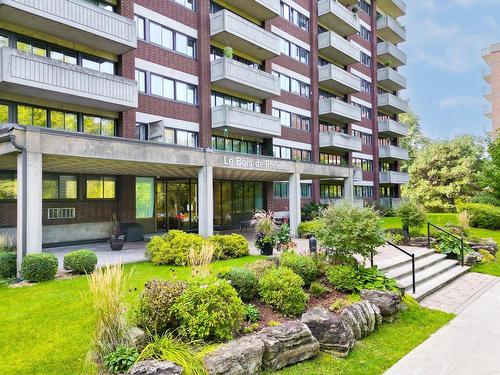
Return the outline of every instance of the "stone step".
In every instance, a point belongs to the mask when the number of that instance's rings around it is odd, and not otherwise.
[[[468,271],[470,267],[463,267],[458,265],[426,281],[418,286],[415,294],[407,293],[418,301],[419,301],[435,291],[443,287],[456,279]]]
[[[402,254],[382,261],[378,261],[375,258],[375,264],[380,271],[384,272],[388,272],[393,269],[403,266],[408,263],[411,264],[411,257],[405,254],[401,253]],[[409,251],[415,253],[415,260],[424,258],[431,255],[435,254],[435,251],[432,249],[419,249],[415,251]]]
[[[418,272],[432,266],[441,261],[446,259],[446,255],[437,253],[433,253],[426,256],[422,258],[422,257],[415,260],[415,271]],[[402,265],[392,269],[386,272],[387,276],[396,279],[403,278],[406,276],[411,275],[412,271],[412,266],[411,259],[410,259]]]
[[[455,260],[444,259],[428,267],[417,272],[415,276],[416,282],[416,288],[418,292],[420,285],[429,280],[437,277],[441,274],[457,266],[458,262]],[[413,284],[411,272],[403,277],[397,278],[398,285],[403,288],[408,292],[412,291],[412,286]]]

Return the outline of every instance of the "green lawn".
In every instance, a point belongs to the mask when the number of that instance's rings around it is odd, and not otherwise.
[[[347,359],[340,359],[327,355],[322,355],[311,360],[284,369],[277,374],[285,375],[302,375],[306,374],[323,375],[377,375],[382,374],[400,359],[425,340],[433,333],[451,320],[454,315],[434,310],[427,309],[420,307],[412,307],[407,311],[403,312],[398,320],[392,324],[385,324],[376,332],[367,338],[357,343]]]

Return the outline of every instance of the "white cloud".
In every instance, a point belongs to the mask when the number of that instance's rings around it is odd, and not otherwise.
[[[476,108],[482,106],[484,103],[483,99],[481,98],[469,96],[450,96],[439,101],[438,103],[439,107],[444,109],[461,108]]]

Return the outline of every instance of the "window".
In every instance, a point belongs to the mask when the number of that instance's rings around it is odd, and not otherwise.
[[[289,196],[289,184],[286,182],[276,182],[274,183],[273,184],[273,194],[274,198],[283,199],[288,198]]]
[[[372,83],[367,81],[363,79],[361,79],[361,90],[362,92],[371,93],[372,91]]]
[[[164,135],[165,133],[165,143],[170,144],[174,144],[191,147],[197,147],[198,143],[198,134],[194,132],[168,128],[165,128]]]
[[[354,186],[354,195],[356,199],[370,198],[373,197],[374,193],[373,195],[374,191],[373,186]]]
[[[9,122],[9,106],[5,104],[1,104],[0,102],[0,124]]]
[[[372,67],[372,58],[362,51],[361,52],[361,63],[366,66],[370,68]]]
[[[283,18],[299,27],[304,30],[309,31],[309,21],[308,17],[307,17],[285,3],[281,2],[280,14]]]
[[[311,198],[312,196],[312,184],[308,183],[305,183],[301,184],[301,197],[304,198]]]
[[[233,96],[213,91],[212,90],[211,97],[211,104],[212,108],[217,106],[228,105],[245,109],[251,111],[261,113],[262,108],[260,103],[253,102]]]
[[[17,181],[15,173],[8,173],[0,172],[0,200],[15,200],[17,196]]]
[[[362,169],[364,171],[373,171],[373,161],[359,158],[353,158],[352,161],[353,167],[356,168]]]
[[[247,154],[262,155],[263,144],[253,141],[234,139],[217,136],[212,136],[212,148],[217,150]]]
[[[9,40],[8,36],[0,34],[0,48],[3,47],[9,47]]]
[[[113,3],[112,1],[100,0],[86,0],[86,1],[99,7],[105,9],[109,11],[114,12],[114,6],[112,5]]]
[[[320,132],[335,132],[347,134],[347,128],[345,125],[341,125],[325,122],[320,122]]]
[[[76,52],[63,49],[64,48],[51,47],[50,52],[50,58],[54,60],[60,61],[74,65],[77,65],[78,61],[77,56],[78,55]]]
[[[179,81],[164,77],[151,73],[150,76],[150,80],[151,84],[149,89],[148,87],[145,88],[150,90],[150,94],[163,97],[169,99],[175,100],[191,104],[197,104],[197,87],[193,85]]]
[[[69,175],[49,175],[43,176],[42,189],[42,195],[43,199],[75,199],[79,196],[77,195],[78,185],[78,177]]]
[[[195,0],[174,0],[176,3],[180,4],[189,9],[194,10],[195,8]]]
[[[196,39],[165,27],[150,20],[147,24],[149,25],[149,41],[153,43],[193,58],[196,57]]]
[[[321,198],[332,199],[339,199],[343,197],[344,193],[344,189],[342,185],[326,184],[321,184],[320,187],[320,196]]]
[[[355,103],[354,101],[353,105],[361,109],[361,115],[363,118],[372,119],[372,109],[358,103]]]
[[[372,40],[371,39],[371,31],[367,29],[367,28],[362,25],[361,26],[359,34],[362,38],[368,41]]]
[[[47,110],[42,108],[34,107],[26,105],[17,105],[17,122],[21,125],[32,126],[47,127]]]
[[[83,56],[82,57],[82,65],[83,67],[98,71],[100,72],[114,75],[115,73],[115,65],[113,62],[105,60],[100,58],[85,55]]]
[[[340,155],[324,153],[320,153],[320,163],[322,164],[326,164],[340,166],[347,166],[348,162],[347,157],[344,155]]]
[[[145,93],[146,91],[146,72],[139,70],[136,69],[135,72],[135,80],[136,80],[138,84],[138,88],[139,92]]]
[[[116,195],[116,177],[87,177],[86,182],[86,199],[114,199]]]
[[[113,136],[115,135],[115,121],[112,119],[102,118],[102,117],[83,115],[83,132],[96,135]]]
[[[305,64],[309,64],[309,51],[301,47],[282,38],[280,38],[280,49],[281,53],[294,59]]]
[[[369,15],[371,15],[372,9],[370,4],[365,0],[359,0],[358,3],[358,8],[363,11]]]
[[[145,19],[142,17],[135,15],[134,16],[134,20],[136,25],[137,37],[140,39],[145,40]]]
[[[152,218],[154,213],[154,198],[155,194],[154,190],[155,186],[155,179],[146,177],[136,177],[136,219],[143,219]]]
[[[272,74],[280,79],[280,86],[281,90],[290,92],[297,95],[307,98],[311,97],[310,96],[310,85],[296,79],[275,71],[273,71]]]
[[[358,137],[362,139],[362,143],[366,145],[372,145],[373,143],[373,136],[370,134],[356,130],[352,130],[352,135],[356,137]]]
[[[274,145],[273,148],[273,156],[277,158],[292,160],[304,161],[308,162],[311,161],[311,152],[308,150],[304,150]]]
[[[78,124],[78,115],[75,113],[66,112],[51,110],[50,113],[50,127],[56,129],[69,131],[76,132]]]
[[[246,59],[235,54],[234,53],[232,59],[239,62],[256,69],[262,70],[262,65],[250,60]],[[210,55],[211,61],[215,61],[225,56],[224,55],[223,49],[213,46],[211,46]]]
[[[309,131],[310,129],[310,118],[300,115],[279,109],[273,108],[272,113],[274,117],[279,118],[282,126],[290,127],[302,130]]]

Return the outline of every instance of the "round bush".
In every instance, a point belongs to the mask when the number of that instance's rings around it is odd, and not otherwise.
[[[326,273],[327,278],[334,288],[340,291],[345,292],[351,292],[355,290],[358,284],[358,279],[356,270],[353,267],[345,265],[339,265],[337,266],[333,266],[328,269]]]
[[[168,233],[162,236],[154,236],[146,246],[146,253],[149,259],[156,265],[174,265],[183,266],[187,264],[187,255],[191,248],[200,251],[204,240],[202,236],[192,233],[188,233],[178,230],[170,230]]]
[[[262,259],[264,260],[259,260],[250,264],[246,267],[255,275],[257,279],[261,279],[265,274],[271,270],[276,268],[276,264],[273,260],[267,259]]]
[[[296,316],[301,314],[305,309],[307,300],[307,296],[302,288],[305,283],[300,276],[294,273],[291,269],[284,267],[279,267],[268,272],[259,280],[259,294],[263,302],[270,306],[276,311],[282,313],[286,316]]]
[[[493,206],[484,204],[472,203],[467,203],[469,204],[464,204],[461,208],[462,211],[466,211],[469,217],[470,225],[471,227],[476,228],[489,229],[493,230],[500,229],[500,207]]]
[[[308,286],[316,279],[318,271],[316,265],[314,261],[311,257],[306,256],[302,256],[294,253],[284,253],[280,258],[280,265],[289,268],[302,278],[306,286]]]
[[[228,235],[215,235],[210,237],[209,240],[214,243],[218,245],[220,249],[220,254],[219,258],[225,259],[242,257],[249,254],[249,247],[247,239],[241,235],[237,234],[232,234]]]
[[[58,261],[57,257],[53,254],[47,253],[42,253],[38,254],[32,254],[26,255],[22,262],[21,269],[21,274],[24,279],[33,282],[39,282],[46,281],[54,279],[58,269]]]
[[[65,255],[64,258],[63,265],[64,269],[72,272],[76,274],[88,274],[94,271],[97,264],[98,259],[96,254],[89,250],[81,249],[83,250],[79,250],[73,251]]]
[[[243,301],[248,301],[252,300],[255,296],[257,292],[258,281],[255,275],[249,269],[234,267],[222,276],[224,279],[229,281],[231,285],[235,288],[238,294]]]
[[[14,252],[0,252],[0,278],[10,278],[16,276],[17,258],[17,254]]]
[[[179,334],[192,340],[221,341],[230,340],[233,336],[242,326],[245,308],[235,289],[232,287],[228,281],[219,279],[215,281],[211,279],[203,279],[199,278],[194,280],[187,288],[172,306],[172,313],[179,323]]]

